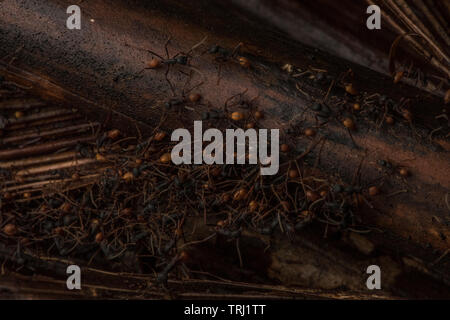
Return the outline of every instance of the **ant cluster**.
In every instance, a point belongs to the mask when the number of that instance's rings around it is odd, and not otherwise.
[[[111,147],[118,131],[110,131],[103,140],[102,151],[91,149],[93,156],[98,160],[109,164],[95,182],[87,187],[65,192],[54,190],[53,194],[24,203],[3,199],[1,220],[2,232],[2,242],[19,243],[22,248],[38,250],[46,249],[47,254],[76,258],[102,265],[109,261],[122,270],[137,272],[158,272],[160,281],[167,279],[167,274],[175,265],[189,261],[189,247],[185,240],[185,222],[192,217],[201,217],[211,229],[212,235],[220,235],[237,242],[244,230],[251,230],[268,236],[278,229],[292,238],[294,233],[316,220],[343,230],[348,228],[357,229],[358,221],[355,215],[362,192],[361,188],[346,186],[315,177],[307,177],[301,163],[291,159],[289,149],[283,148],[286,160],[282,174],[272,177],[260,175],[260,168],[256,165],[189,165],[175,166],[170,161],[170,145],[164,132],[156,132],[151,140],[133,145],[123,142],[119,150]],[[74,179],[88,172],[72,175]]]
[[[119,130],[114,129],[100,135],[95,144],[84,144],[77,147],[79,155],[83,154],[106,166],[102,167],[99,176],[88,186],[67,191],[56,189],[40,198],[23,202],[2,195],[1,241],[17,247],[15,261],[22,267],[27,267],[27,259],[20,258],[23,250],[41,252],[45,250],[47,255],[81,259],[89,263],[104,266],[108,264],[120,270],[139,273],[156,273],[156,281],[165,284],[169,272],[178,266],[186,272],[189,259],[189,242],[186,238],[185,224],[190,218],[200,217],[210,229],[211,235],[206,240],[219,235],[239,244],[242,233],[248,229],[266,236],[278,230],[292,239],[295,233],[315,221],[343,230],[351,229],[357,231],[359,223],[356,215],[362,196],[361,188],[334,183],[324,178],[307,176],[306,169],[287,143],[280,146],[284,161],[277,176],[261,176],[259,165],[175,165],[169,160],[172,144],[164,131],[157,129],[150,139],[141,141],[123,137]],[[258,122],[264,115],[259,110],[238,118],[234,111],[224,121],[231,121],[237,126],[244,126],[252,121]],[[70,176],[73,182],[100,171],[97,167],[75,172],[59,169],[58,174]]]
[[[243,264],[238,242],[247,230],[270,236],[277,230],[292,240],[296,232],[313,223],[321,223],[340,231],[365,232],[357,213],[364,204],[372,207],[366,197],[380,194],[378,187],[344,183],[338,177],[313,175],[304,160],[313,156],[315,146],[322,141],[319,125],[302,129],[304,136],[312,141],[307,150],[294,148],[288,142],[280,145],[280,170],[276,176],[264,176],[260,174],[260,166],[252,164],[198,165],[174,165],[171,161],[172,144],[166,132],[158,126],[150,139],[126,138],[117,128],[100,134],[94,143],[87,142],[76,146],[77,156],[89,158],[102,166],[94,166],[75,171],[63,168],[56,170],[61,176],[70,177],[72,184],[88,176],[93,177],[88,184],[67,190],[51,187],[40,197],[21,202],[8,193],[1,194],[0,241],[17,247],[15,263],[26,267],[26,260],[20,258],[23,250],[42,252],[51,255],[81,259],[87,263],[106,266],[137,273],[155,273],[157,282],[165,284],[169,273],[178,266],[180,271],[186,272],[191,258],[189,254],[190,246],[200,241],[189,242],[186,226],[190,218],[201,218],[212,234],[202,241],[207,241],[219,235],[236,242],[239,261]],[[260,126],[265,114],[255,107],[255,100],[245,100],[244,92],[227,99],[222,110],[209,110],[202,113],[200,118],[216,127],[254,128]],[[311,109],[322,123],[338,118],[349,131],[356,128],[353,117],[337,115],[324,103],[315,103]],[[167,64],[166,77],[173,90],[167,75],[172,65],[188,66],[193,49],[185,54],[181,53],[166,59],[152,52],[156,57],[149,62],[148,68],[154,69]],[[250,67],[249,59],[235,55],[240,46],[231,51],[215,45],[207,51],[223,63],[234,58],[243,67]],[[166,111],[188,104],[200,104],[202,99],[200,93],[190,93],[188,97],[170,99],[165,106]],[[358,91],[350,84],[344,88],[352,96]],[[315,73],[319,81],[330,81],[323,73]],[[12,173],[7,170],[0,173],[5,180]]]
[[[395,99],[384,94],[360,91],[360,85],[361,79],[356,79],[354,72],[350,69],[334,77],[329,74],[327,70],[309,66],[302,69],[286,63],[281,69],[295,79],[302,78],[301,87],[296,83],[297,90],[312,102],[310,109],[313,113],[317,123],[315,128],[322,128],[332,123],[345,127],[355,148],[359,148],[353,140],[352,132],[358,132],[358,122],[364,123],[364,127],[378,130],[383,127],[392,132],[399,127],[409,127],[414,137],[424,141],[432,141],[432,137],[440,136],[444,137],[448,136],[448,118],[446,110],[441,114],[435,117],[440,122],[435,129],[423,125],[415,126],[419,124],[414,114],[414,109],[419,108],[420,100],[416,97],[402,97]],[[317,89],[326,93],[322,99],[316,99],[311,96],[317,95]],[[446,105],[450,99],[450,89],[443,98]],[[394,81],[394,84],[401,80]]]

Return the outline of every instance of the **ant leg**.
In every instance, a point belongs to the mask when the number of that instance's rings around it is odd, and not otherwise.
[[[171,82],[168,77],[168,76],[170,69],[170,65],[168,65],[167,70],[165,74],[166,81],[167,81],[169,85],[172,92],[173,96],[176,96],[174,88]]]
[[[186,80],[185,85],[184,83],[181,95],[184,97],[186,93],[186,89],[188,86],[192,77],[192,70],[189,74],[189,75]]]
[[[167,57],[167,59],[170,59],[170,57],[168,49],[168,45],[171,39],[171,36],[169,36],[165,44],[165,50]]]
[[[207,40],[208,36],[205,36],[201,41],[191,47],[191,49],[185,54],[188,56],[190,56],[193,51],[200,46]]]
[[[168,64],[168,67],[165,74],[166,81],[168,82],[172,92],[173,96],[176,96],[174,88],[171,82],[168,77],[168,75],[170,71],[170,64]],[[171,39],[171,36],[169,36],[165,44],[165,48],[167,59],[170,59],[170,55],[168,49],[168,45]]]
[[[201,82],[203,83],[205,79],[205,78],[202,72],[198,69],[192,66],[186,66],[190,69],[195,72],[199,74],[202,79]]]
[[[360,149],[360,148],[356,143],[354,140],[349,128],[346,128],[347,131],[351,139],[353,145],[355,149]]]
[[[217,77],[217,85],[221,84],[220,83],[221,75],[221,71],[222,65],[223,64],[219,63]]]
[[[183,88],[182,92],[182,96],[184,96],[196,88],[201,87],[199,86],[203,85],[204,81],[203,79],[198,83],[189,88],[188,87],[192,79],[193,75],[193,71],[197,72],[201,75],[202,79],[204,77],[202,73],[194,67],[188,66],[189,70],[190,68],[191,70]]]
[[[188,89],[189,90],[184,91],[183,95],[186,95],[195,89],[203,85],[204,83],[204,81],[202,81],[197,84]]]
[[[244,45],[241,41],[234,49],[232,52],[231,57],[234,57],[237,52],[239,51],[242,46],[244,46]]]
[[[144,48],[128,44],[129,43],[125,43],[125,47],[126,46],[136,49],[143,51],[146,51],[161,59],[162,60],[166,60],[163,57],[149,49]]]
[[[236,241],[236,247],[239,260],[240,266],[240,268],[243,268],[243,262],[241,254],[239,242],[239,238],[237,238]]]
[[[364,161],[367,156],[367,150],[366,150],[357,168],[354,173],[352,180],[352,187],[356,183],[358,179],[358,185],[361,185],[361,172],[362,166]]]

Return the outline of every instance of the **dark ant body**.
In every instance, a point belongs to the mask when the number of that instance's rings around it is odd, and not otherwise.
[[[162,60],[163,65],[164,64],[166,64],[175,65],[173,64],[187,65],[188,61],[188,57],[184,55],[182,55],[175,57],[176,58]]]
[[[259,233],[263,235],[271,235],[273,232],[275,228],[279,223],[278,218],[275,218],[269,226],[267,227],[258,228],[257,231]]]
[[[385,160],[379,160],[377,161],[380,166],[390,169],[392,168],[392,164],[389,162]]]
[[[242,232],[242,228],[240,228],[236,230],[230,230],[222,228],[216,228],[216,232],[219,234],[231,239],[235,239],[239,238]]]
[[[181,105],[186,100],[179,98],[175,98],[171,99],[165,103],[165,107],[168,109],[170,109],[175,106]]]
[[[5,128],[8,124],[9,122],[7,118],[0,114],[0,129],[5,129]]]
[[[303,220],[296,223],[294,227],[295,230],[298,231],[302,229],[306,226],[310,224],[312,221],[313,220],[309,217],[308,217]]]
[[[240,48],[244,45],[243,43],[239,43],[233,50],[234,51],[231,51],[216,44],[210,47],[210,48],[208,51],[208,53],[213,54],[219,54],[219,57],[225,60],[229,59],[227,58],[232,58],[236,56],[236,54]]]
[[[323,103],[314,103],[312,107],[311,108],[316,114],[319,120],[320,120],[323,122],[325,122],[331,115],[331,111],[327,105]]]
[[[231,52],[228,50],[218,45],[212,45],[208,51],[208,53],[213,54],[219,54],[222,58],[226,59],[227,58],[231,55]]]

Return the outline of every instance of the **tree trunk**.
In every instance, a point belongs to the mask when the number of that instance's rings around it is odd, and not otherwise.
[[[368,201],[362,201],[359,217],[373,231],[367,234],[348,232],[329,236],[321,223],[300,231],[292,242],[280,232],[270,237],[245,231],[240,242],[244,268],[236,260],[235,245],[221,239],[196,245],[191,248],[195,261],[189,265],[191,270],[201,270],[224,278],[268,285],[257,289],[238,287],[236,295],[256,291],[256,295],[272,294],[339,298],[340,294],[351,292],[353,298],[402,297],[448,297],[450,259],[446,254],[450,246],[449,209],[450,172],[448,130],[448,116],[442,98],[401,83],[393,84],[392,78],[298,43],[253,15],[245,15],[235,7],[222,1],[197,1],[191,4],[184,1],[98,1],[81,3],[82,21],[81,30],[68,30],[64,24],[67,18],[65,1],[49,0],[44,3],[4,0],[0,14],[0,74],[26,87],[29,92],[49,102],[79,108],[91,119],[119,129],[131,136],[150,136],[164,115],[168,117],[161,125],[166,131],[180,127],[190,127],[204,112],[221,111],[228,100],[237,94],[266,114],[259,127],[281,129],[283,142],[289,143],[298,154],[285,156],[284,160],[294,159],[306,150],[305,171],[311,177],[338,177],[344,184],[361,186]],[[171,65],[166,79],[166,64],[156,69],[144,69],[154,56],[153,52],[167,60],[178,53],[191,54],[187,65]],[[382,292],[373,294],[365,288],[366,268],[371,264],[380,265],[383,275]],[[203,101],[199,107],[166,110],[165,104],[172,99],[186,97],[191,92],[200,92]],[[187,241],[202,240],[211,232],[199,218],[191,218],[186,226],[197,231]],[[215,44],[231,53],[241,43],[235,54],[224,57],[219,53],[212,54],[207,51]],[[326,118],[313,108],[316,102],[325,103],[329,109]],[[380,186],[381,194],[368,197],[367,189],[375,185]],[[302,131],[313,126],[318,133],[314,138],[306,137]],[[13,283],[34,295],[25,279]],[[206,283],[193,283],[193,293],[203,292]],[[386,171],[380,160],[393,164],[394,172]],[[355,126],[348,129],[343,124],[344,119],[351,119]],[[399,176],[399,168],[408,168],[409,176]],[[196,297],[179,289],[180,298]],[[386,123],[387,114],[395,119],[393,126]],[[11,288],[10,280],[0,280],[5,287]],[[246,66],[239,57],[248,59],[250,66]],[[224,291],[235,292],[223,283]],[[301,292],[291,291],[297,286],[303,288]],[[110,288],[112,296],[122,296]],[[361,106],[360,111],[353,107],[356,102]]]

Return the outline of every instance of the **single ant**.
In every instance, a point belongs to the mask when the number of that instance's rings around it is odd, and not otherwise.
[[[168,73],[170,72],[170,66],[176,65],[180,65],[185,66],[197,72],[202,76],[202,74],[199,70],[194,67],[189,65],[189,60],[193,51],[198,47],[205,41],[207,37],[206,37],[198,43],[193,46],[187,53],[180,52],[176,54],[171,58],[167,47],[170,41],[171,37],[169,37],[165,44],[165,48],[167,59],[149,49],[142,48],[133,46],[126,43],[125,45],[135,48],[139,50],[143,50],[148,52],[157,57],[149,61],[147,65],[141,72],[147,69],[154,69],[158,68],[162,64],[167,65],[167,69],[165,75],[167,83],[168,82],[172,92],[174,96],[176,96],[174,88],[168,77]]]

